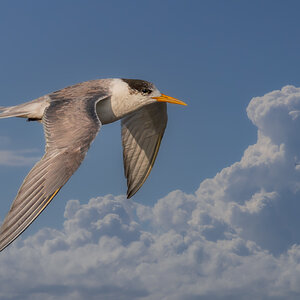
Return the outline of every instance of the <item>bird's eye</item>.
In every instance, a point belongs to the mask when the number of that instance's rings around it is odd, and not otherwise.
[[[142,93],[145,94],[150,94],[152,91],[150,89],[144,88],[143,90],[142,88]]]

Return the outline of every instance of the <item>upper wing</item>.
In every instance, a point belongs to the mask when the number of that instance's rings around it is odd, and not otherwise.
[[[50,202],[79,166],[84,158],[91,143],[94,139],[101,125],[95,110],[95,105],[101,98],[95,97],[90,99],[76,99],[76,101],[64,99],[51,101],[49,106],[44,113],[43,122],[46,141],[46,152],[42,159],[34,166],[25,179],[0,229],[0,252],[22,233],[37,217]]]
[[[155,103],[148,105],[137,111],[122,119],[122,139],[123,151],[124,169],[128,187],[127,194],[128,198],[132,197],[139,189],[143,184],[149,175],[155,161],[167,123],[167,107],[166,103]]]

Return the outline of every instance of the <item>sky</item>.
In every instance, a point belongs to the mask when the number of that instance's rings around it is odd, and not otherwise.
[[[132,199],[126,200],[126,182],[124,176],[119,122],[102,127],[82,165],[38,219],[10,246],[0,253],[0,300],[29,299],[141,299],[145,300],[252,299],[300,299],[300,236],[299,232],[300,190],[300,39],[299,2],[290,0],[217,1],[213,0],[192,1],[87,1],[5,0],[0,2],[0,68],[1,106],[16,105],[79,82],[100,78],[138,78],[153,82],[163,93],[185,101],[188,107],[168,105],[168,124],[154,168],[144,185]],[[1,183],[0,220],[4,219],[23,179],[44,151],[44,136],[41,124],[12,118],[0,120],[0,177]]]

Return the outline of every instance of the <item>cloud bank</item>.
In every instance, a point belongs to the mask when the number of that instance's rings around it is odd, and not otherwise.
[[[45,228],[23,241],[19,240],[0,254],[0,299],[117,299],[176,299],[300,299],[300,161],[300,88],[287,86],[279,90],[252,99],[247,109],[248,117],[258,129],[257,142],[246,149],[240,161],[222,170],[213,178],[204,180],[194,194],[187,194],[178,190],[157,201],[154,207],[144,206],[119,196],[108,195],[91,199],[86,205],[76,200],[69,200],[65,209],[65,220],[62,230]]]

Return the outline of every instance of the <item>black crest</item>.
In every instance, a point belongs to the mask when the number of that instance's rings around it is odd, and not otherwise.
[[[122,77],[122,80],[128,84],[131,90],[135,91],[133,92],[138,92],[146,94],[150,94],[151,93],[153,89],[153,85],[149,82],[143,80],[135,79],[123,79]]]

